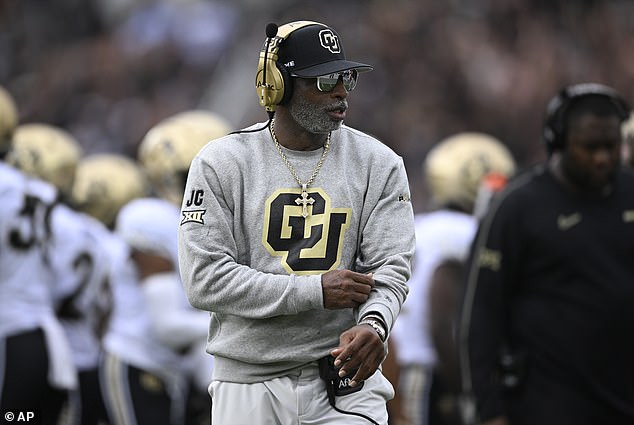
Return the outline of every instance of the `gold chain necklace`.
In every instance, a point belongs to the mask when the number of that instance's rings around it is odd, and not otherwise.
[[[323,152],[317,164],[306,184],[302,182],[294,168],[290,163],[281,146],[274,130],[275,121],[273,119],[269,128],[273,140],[282,160],[301,188],[301,197],[296,199],[295,202],[298,205],[302,205],[302,215],[305,219],[308,215],[307,207],[316,201],[308,195],[307,189],[313,182],[321,168],[329,150],[331,133],[328,134],[326,142],[323,147]]]

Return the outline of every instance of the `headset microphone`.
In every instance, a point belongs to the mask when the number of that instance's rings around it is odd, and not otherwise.
[[[277,35],[278,30],[278,26],[274,23],[268,23],[265,30],[267,38],[266,46],[264,54],[264,61],[266,65],[267,59],[270,43],[273,38]],[[266,89],[267,86],[266,77],[266,70],[267,66],[265,65],[263,72],[263,85]]]
[[[269,39],[271,39],[276,36],[278,31],[278,27],[277,24],[273,23],[269,23],[266,27],[266,34]]]

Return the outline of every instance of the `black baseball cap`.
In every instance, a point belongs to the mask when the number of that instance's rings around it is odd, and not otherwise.
[[[355,69],[360,72],[371,71],[373,67],[367,64],[347,60],[339,36],[332,28],[320,23],[316,23],[295,30],[289,34],[287,38],[280,43],[278,53],[278,62],[288,70],[292,76],[307,78],[316,77],[351,69]]]

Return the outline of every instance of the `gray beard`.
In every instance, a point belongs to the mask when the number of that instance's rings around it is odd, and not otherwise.
[[[292,117],[301,127],[314,134],[326,134],[340,128],[342,121],[333,121],[322,109],[318,109],[315,105],[308,102],[306,100],[303,96],[294,96],[289,106],[289,110]]]

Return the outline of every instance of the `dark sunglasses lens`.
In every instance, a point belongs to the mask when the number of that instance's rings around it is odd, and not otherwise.
[[[335,87],[338,81],[339,74],[331,74],[329,75],[317,77],[317,86],[320,91],[324,92],[328,92],[332,91]]]
[[[342,72],[330,74],[328,75],[317,77],[317,86],[320,91],[325,92],[329,92],[333,90],[341,77],[344,87],[348,92],[352,91],[356,86],[358,76],[358,72],[355,70],[348,70]]]
[[[348,92],[352,91],[356,86],[358,75],[358,74],[357,70],[347,70],[349,71],[344,71],[342,74],[344,87]]]

